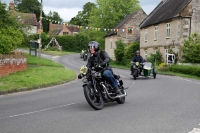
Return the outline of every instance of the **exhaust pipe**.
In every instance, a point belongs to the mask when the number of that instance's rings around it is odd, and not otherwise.
[[[124,89],[124,94],[119,95],[114,97],[111,97],[106,88],[104,84],[102,82],[101,84],[108,95],[109,98],[113,100],[118,99],[116,98],[121,98],[127,96],[127,94],[125,90]]]

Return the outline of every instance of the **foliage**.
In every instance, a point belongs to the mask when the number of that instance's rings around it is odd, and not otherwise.
[[[155,55],[154,53],[153,55],[151,52],[150,57],[147,58],[148,62],[152,62],[150,63],[154,64],[154,66],[159,65],[163,60],[163,59],[162,55],[160,51],[156,51]]]
[[[138,0],[128,0],[124,1],[120,0],[96,0],[96,8],[93,8],[91,12],[91,14],[89,18],[89,25],[95,27],[113,28],[117,23],[122,20],[125,16],[130,14],[139,9],[140,9],[139,2]]]
[[[70,35],[65,35],[67,36],[55,36],[56,40],[58,41],[59,45],[61,45],[63,50],[68,51],[74,51],[72,52],[77,51],[76,43],[74,42],[76,42],[75,37]]]
[[[130,66],[130,62],[135,54],[135,53],[139,48],[139,43],[137,42],[132,42],[132,43],[125,47],[123,60],[125,65],[128,66]]]
[[[87,26],[88,25],[88,21],[90,14],[91,10],[94,8],[96,8],[95,4],[90,2],[86,3],[83,7],[83,11],[79,11],[77,15],[75,16],[77,17],[73,17],[70,21],[71,24],[78,25]]]
[[[12,51],[16,49],[19,44],[20,46],[23,40],[23,36],[21,32],[11,27],[6,27],[8,28],[0,29],[0,53],[3,54],[8,54]]]
[[[192,75],[199,77],[200,77],[200,67],[198,66],[193,66],[179,65],[171,65],[173,66],[169,66],[169,71],[179,73],[185,74]]]
[[[80,52],[82,49],[87,49],[87,47],[89,42],[89,38],[86,34],[80,33],[81,34],[77,34],[73,37],[75,37],[75,44],[77,48],[76,50]]]
[[[125,43],[124,43],[120,40],[121,41],[116,41],[116,49],[114,50],[116,61],[119,65],[120,63],[123,64],[124,51],[125,47]]]
[[[97,41],[100,45],[100,49],[103,50],[105,49],[105,37],[103,37],[107,34],[106,33],[105,31],[98,31],[94,30],[82,29],[79,34],[83,34],[87,36],[88,36],[90,42],[91,41]]]
[[[191,63],[200,63],[200,53],[199,55],[200,47],[200,35],[197,33],[192,34],[189,38],[188,36],[188,39],[184,41],[184,44],[182,48],[183,52],[183,56],[185,60]]]

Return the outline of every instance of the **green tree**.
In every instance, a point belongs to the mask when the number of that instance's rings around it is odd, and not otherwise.
[[[116,61],[116,63],[121,64],[123,64],[124,51],[125,47],[125,43],[124,43],[120,40],[121,41],[116,41],[116,49],[114,50]]]
[[[125,47],[124,52],[124,54],[123,61],[126,66],[130,66],[130,63],[132,59],[135,54],[136,51],[139,50],[139,43],[137,42],[132,42],[132,43]]]
[[[52,11],[54,12],[50,11],[47,16],[49,19],[54,20],[53,23],[56,21],[63,21],[63,20],[58,13],[59,12]]]
[[[14,3],[16,7],[15,7],[18,12],[27,13],[32,13],[36,14],[37,19],[39,22],[40,16],[40,12],[41,2],[40,4],[38,0],[14,0]]]
[[[200,49],[200,35],[197,33],[192,34],[189,38],[188,36],[188,39],[184,41],[184,44],[182,48],[183,52],[183,56],[186,61],[192,63],[200,63],[200,53],[199,55]]]
[[[151,52],[150,57],[147,58],[148,62],[150,62],[156,66],[157,65],[161,64],[163,62],[163,58],[161,52],[160,51],[156,51],[155,55],[154,53],[153,55]]]
[[[83,11],[79,11],[77,15],[70,20],[70,23],[75,25],[79,25],[86,26],[88,25],[88,20],[90,16],[90,13],[93,8],[96,8],[95,4],[90,2],[86,3],[83,7]]]
[[[89,19],[89,25],[95,27],[108,28],[112,28],[127,15],[128,15],[137,10],[140,9],[139,1],[137,0],[123,0],[125,1],[119,0],[96,0],[96,7],[98,8],[92,8],[92,10]]]

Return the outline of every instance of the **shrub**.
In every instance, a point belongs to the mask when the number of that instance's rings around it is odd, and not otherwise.
[[[169,71],[175,72],[178,73],[187,74],[196,76],[200,77],[200,67],[198,66],[193,66],[179,65],[173,65],[169,66]]]
[[[132,42],[132,43],[125,47],[124,51],[124,55],[123,59],[124,63],[126,66],[130,66],[130,63],[132,59],[135,54],[135,53],[139,48],[139,43],[137,42]]]
[[[23,36],[21,32],[11,27],[6,27],[8,28],[4,28],[0,29],[0,54],[9,54],[9,53],[17,48],[17,46],[21,45],[23,40]]]
[[[123,64],[124,51],[125,47],[125,43],[124,43],[120,40],[121,41],[116,41],[116,49],[114,50],[116,61],[116,63],[121,64]]]
[[[185,60],[191,63],[200,63],[200,53],[199,55],[200,47],[200,35],[197,33],[192,34],[189,38],[188,36],[188,39],[184,41],[184,44],[182,48],[183,52],[183,56]]]
[[[152,54],[151,52],[150,57],[147,58],[148,62],[150,62],[155,65],[160,65],[158,64],[162,63],[163,60],[162,55],[160,52],[161,51],[156,51],[156,54]]]

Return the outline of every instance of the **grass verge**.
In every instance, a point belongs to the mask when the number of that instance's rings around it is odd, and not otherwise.
[[[42,53],[56,56],[60,56],[70,54],[76,53],[74,52],[59,51],[47,51],[43,50]]]
[[[50,60],[44,59],[40,59],[36,57],[32,57],[27,54],[27,61],[28,67],[26,71],[19,72],[11,74],[7,76],[3,77],[0,78],[0,94],[3,94],[16,92],[28,90],[41,88],[59,84],[64,83],[68,81],[70,81],[76,78],[76,74],[74,71],[66,69],[65,67],[60,64],[54,62]]]

